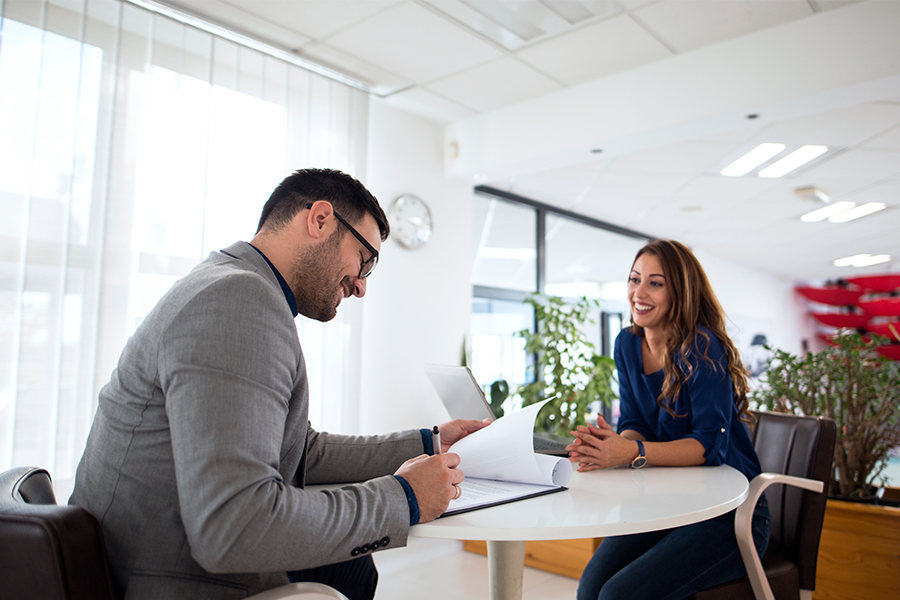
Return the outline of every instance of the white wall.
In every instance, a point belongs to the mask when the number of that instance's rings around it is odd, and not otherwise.
[[[806,339],[812,344],[813,332],[805,315],[805,307],[793,290],[794,282],[756,269],[714,256],[694,247],[694,252],[707,274],[714,290],[728,317],[729,325],[728,330],[736,346],[741,350],[747,349],[755,334],[764,333],[770,345],[794,353],[801,352],[801,340]]]
[[[429,427],[447,419],[447,415],[426,377],[422,368],[425,363],[459,364],[463,341],[467,333],[471,303],[471,209],[472,185],[464,181],[447,179],[443,174],[444,127],[412,115],[373,98],[370,105],[367,174],[365,183],[386,210],[397,197],[405,193],[415,194],[425,200],[431,210],[434,229],[430,242],[417,250],[407,250],[391,239],[383,243],[379,264],[372,276],[363,305],[362,376],[360,432],[377,433],[407,428]]]
[[[428,245],[416,250],[406,250],[390,239],[383,245],[379,265],[372,277],[362,304],[361,392],[357,432],[374,433],[429,426],[448,417],[422,370],[425,363],[459,364],[463,341],[468,331],[471,305],[472,182],[444,177],[444,128],[373,98],[370,103],[368,153],[366,184],[386,210],[397,196],[411,192],[428,202],[434,223],[434,234]],[[739,349],[745,349],[756,333],[765,333],[771,345],[796,353],[801,350],[801,339],[811,339],[812,333],[790,281],[695,249],[730,320],[729,328]]]

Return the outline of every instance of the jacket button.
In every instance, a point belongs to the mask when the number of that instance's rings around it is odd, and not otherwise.
[[[358,546],[351,551],[351,556],[357,556],[360,554],[361,550]]]
[[[380,542],[381,547],[387,547],[390,543],[390,538],[386,536],[385,535]]]
[[[381,546],[380,541],[374,541],[370,546],[371,550],[374,551],[380,548]]]
[[[369,552],[371,548],[369,544],[364,544],[361,548],[361,552],[363,553],[367,553]]]

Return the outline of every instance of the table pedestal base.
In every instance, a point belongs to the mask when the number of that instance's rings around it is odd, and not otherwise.
[[[526,543],[522,541],[489,541],[487,543],[487,549],[489,572],[489,587],[491,600],[521,600],[523,591],[523,573]]]

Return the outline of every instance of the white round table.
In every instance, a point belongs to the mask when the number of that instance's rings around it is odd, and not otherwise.
[[[707,520],[735,509],[747,497],[749,482],[742,474],[729,466],[702,467],[649,467],[638,470],[623,468],[573,474],[568,490],[443,518],[412,527],[409,534],[416,537],[488,541],[490,599],[495,600],[521,600],[526,541],[604,537],[665,529]]]

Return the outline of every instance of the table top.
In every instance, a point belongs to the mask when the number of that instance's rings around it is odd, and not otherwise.
[[[743,474],[725,465],[714,467],[649,467],[642,469],[618,468],[584,473],[574,472],[568,490],[560,492],[442,518],[412,527],[410,536],[432,538],[499,541],[520,541],[589,538],[628,534],[670,528],[706,520],[725,513],[739,506],[747,496],[749,484]]]

